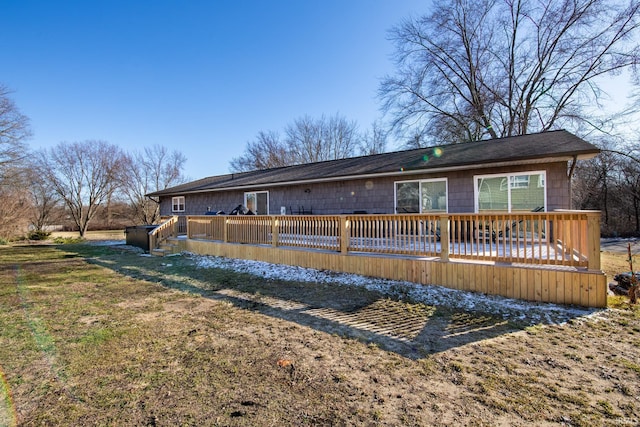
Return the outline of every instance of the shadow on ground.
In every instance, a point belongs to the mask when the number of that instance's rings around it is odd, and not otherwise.
[[[74,246],[73,251],[90,262],[116,271],[130,277],[158,283],[166,287],[217,300],[227,301],[240,308],[289,321],[327,333],[334,334],[373,344],[411,359],[419,359],[432,354],[522,330],[528,325],[475,311],[467,311],[446,306],[395,300],[386,295],[359,287],[267,279],[253,275],[215,268],[196,268],[193,260],[185,256],[178,256],[167,258],[147,257],[116,246],[98,251],[88,249],[82,245]]]

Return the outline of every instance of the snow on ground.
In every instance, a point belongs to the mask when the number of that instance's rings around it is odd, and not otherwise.
[[[85,244],[96,246],[110,246],[125,245],[125,241],[123,240],[90,240],[85,242],[87,243]]]
[[[184,254],[194,260],[198,268],[221,268],[255,275],[263,278],[362,287],[372,291],[376,291],[391,298],[403,299],[425,304],[445,306],[466,311],[475,311],[501,317],[507,320],[517,321],[532,325],[537,324],[561,324],[579,317],[594,317],[606,310],[592,309],[546,303],[536,303],[484,294],[455,290],[435,285],[424,285],[408,282],[396,281],[301,267],[273,264],[264,262],[199,255],[191,253]]]
[[[183,253],[194,260],[198,268],[221,268],[251,274],[269,279],[287,280],[348,286],[357,286],[378,292],[391,298],[433,305],[445,306],[461,310],[476,311],[532,325],[541,323],[548,324],[561,324],[580,317],[595,317],[607,310],[543,303],[537,303],[491,295],[455,290],[436,285],[428,285],[368,277],[331,271],[254,261]],[[123,240],[103,240],[86,242],[93,245],[127,246]],[[145,253],[140,256],[151,256]]]
[[[301,267],[266,263],[266,262],[198,255],[193,253],[182,253],[195,261],[198,268],[219,268],[252,274],[264,278],[361,287],[378,292],[391,298],[427,304],[444,306],[467,311],[475,311],[501,317],[508,320],[518,321],[528,324],[561,324],[573,319],[588,317],[596,317],[606,311],[602,309],[591,309],[547,303],[537,303],[491,295],[455,290],[436,285],[424,285],[408,282],[396,281]],[[87,242],[94,245],[108,245],[130,247],[120,240]],[[140,256],[151,256],[145,253]]]

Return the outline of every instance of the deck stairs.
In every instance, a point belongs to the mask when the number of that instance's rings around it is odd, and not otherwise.
[[[178,242],[178,239],[174,238],[170,238],[160,243],[158,248],[151,249],[149,254],[156,256],[165,256],[180,253],[182,250]]]

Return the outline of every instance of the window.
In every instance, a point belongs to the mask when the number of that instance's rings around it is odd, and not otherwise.
[[[531,211],[541,208],[546,209],[546,180],[544,171],[496,175],[475,176],[475,204],[476,212],[491,211],[524,212]]]
[[[518,175],[514,176],[510,176],[511,189],[520,188],[527,188],[529,187],[530,179],[530,175]]]
[[[269,215],[268,195],[268,191],[263,191],[261,192],[249,192],[245,193],[244,198],[244,204],[253,214],[260,215]]]
[[[185,210],[185,197],[183,196],[178,196],[176,197],[172,197],[172,212],[184,212]]]
[[[396,213],[418,213],[447,212],[447,179],[435,179],[433,180],[412,181],[398,182],[395,183],[395,209]]]
[[[501,178],[501,191],[506,191],[507,182],[509,182],[511,189],[518,188],[529,188],[530,176],[528,175],[516,175],[514,176],[510,176]]]

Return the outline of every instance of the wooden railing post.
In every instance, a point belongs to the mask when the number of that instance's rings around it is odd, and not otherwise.
[[[440,256],[442,261],[447,262],[449,261],[450,233],[450,222],[449,215],[440,215],[440,236],[441,254]]]
[[[228,237],[229,220],[228,217],[226,217],[224,223],[223,235],[223,239],[224,243],[228,243],[229,240]]]
[[[276,216],[272,216],[271,226],[272,236],[272,244],[273,248],[278,246],[279,232],[279,221],[277,217]]]
[[[152,232],[150,232],[149,235],[149,249],[152,250],[157,248],[157,241],[156,234]]]
[[[600,249],[600,212],[587,212],[587,245],[588,269],[593,270],[601,270]]]
[[[346,216],[340,216],[341,229],[340,238],[340,252],[345,255],[348,253],[349,242],[351,233],[350,232],[350,221],[348,221]]]

